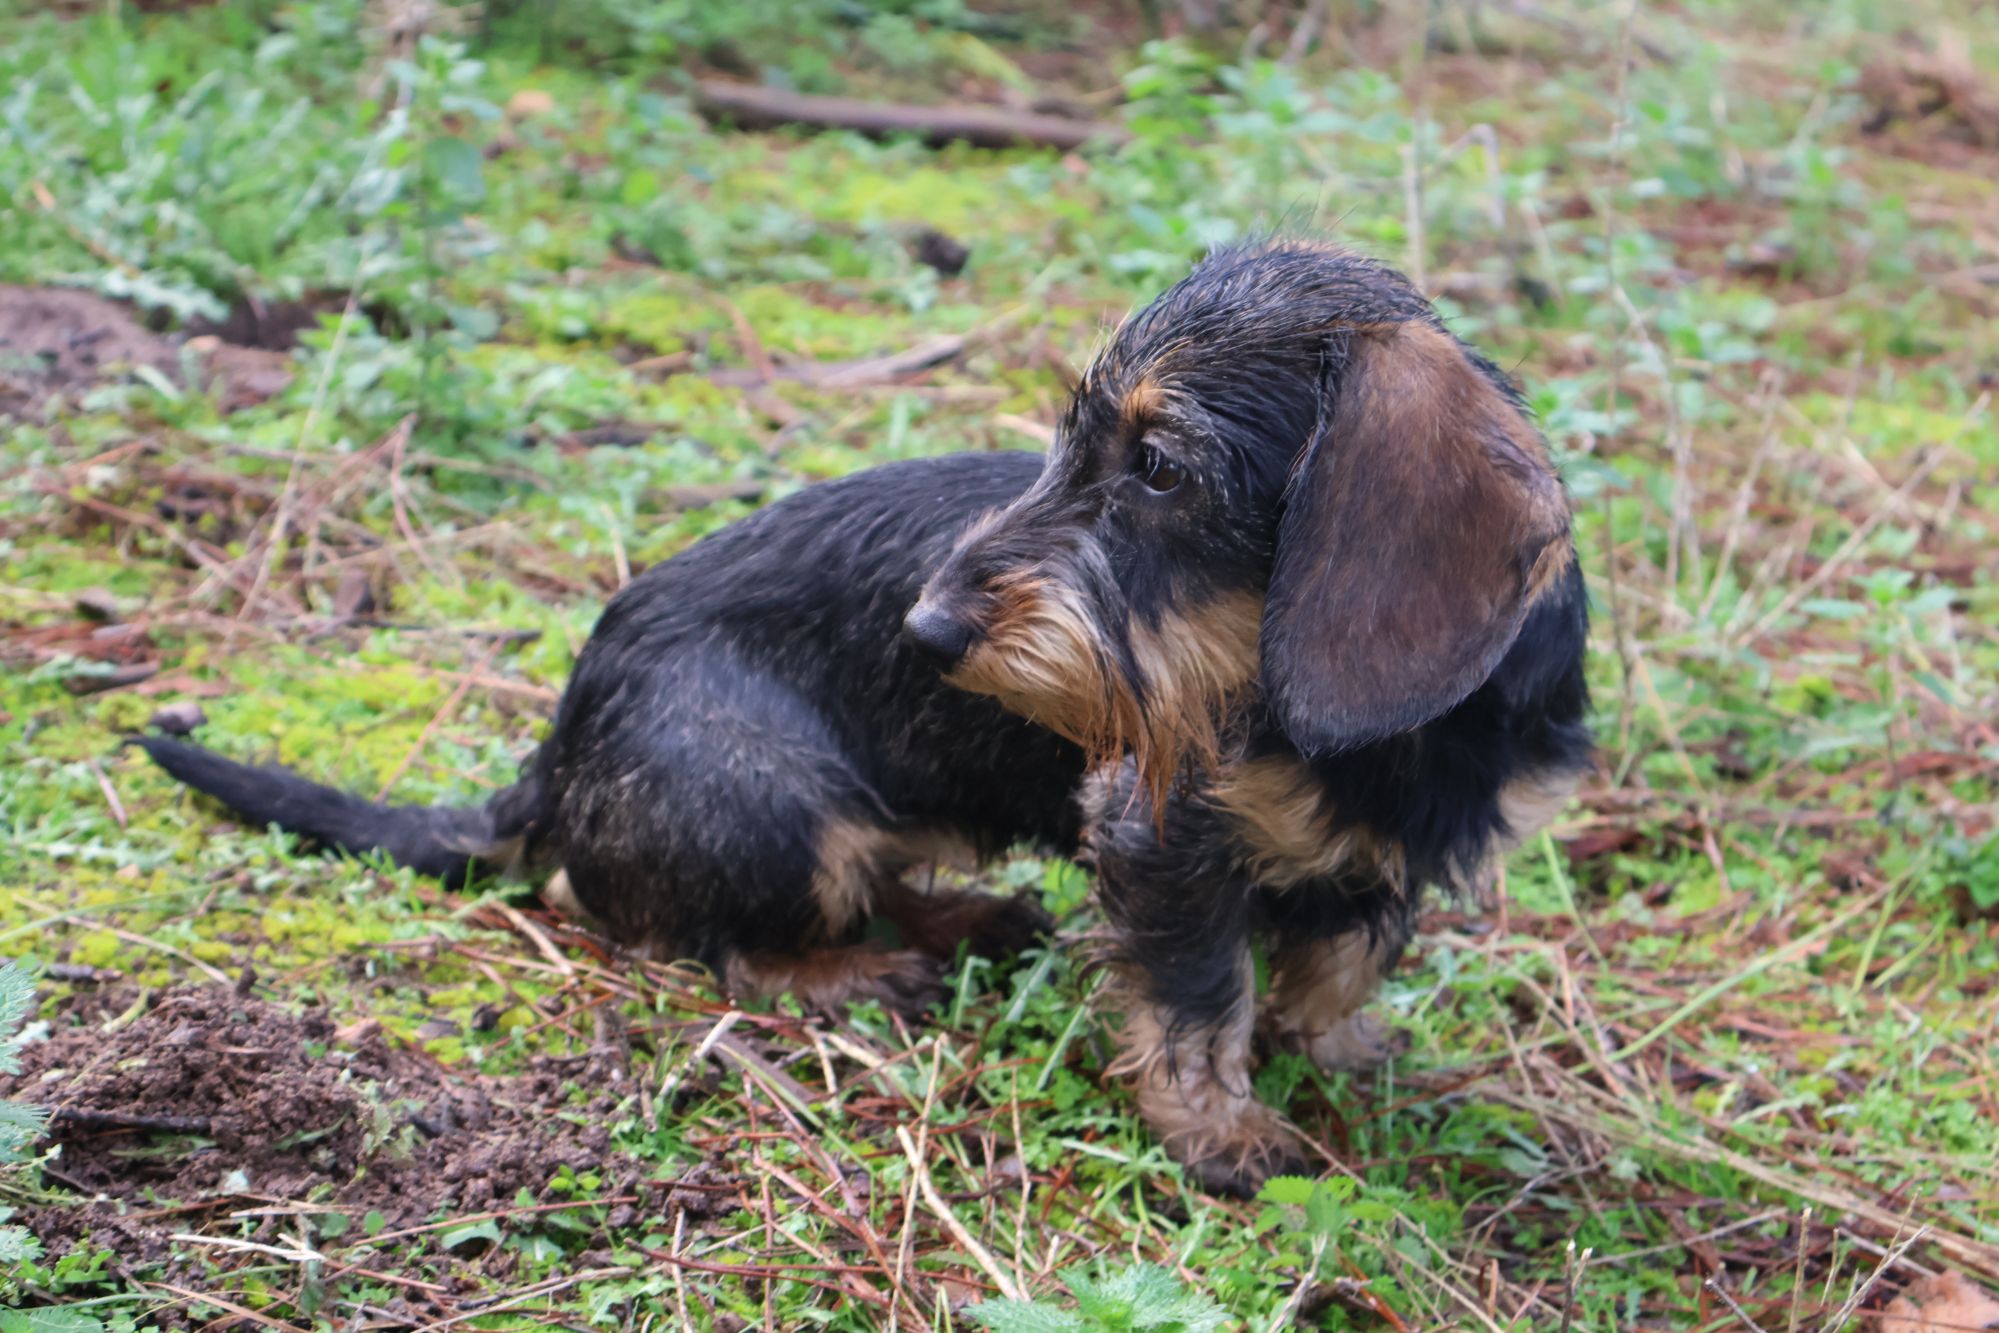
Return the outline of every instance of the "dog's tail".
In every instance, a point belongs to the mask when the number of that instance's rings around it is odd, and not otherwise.
[[[246,820],[261,827],[275,826],[331,850],[351,854],[380,852],[397,864],[460,886],[478,874],[504,871],[520,859],[526,837],[540,814],[542,788],[530,765],[520,782],[478,807],[398,806],[379,803],[311,781],[283,767],[243,765],[195,745],[163,737],[135,737],[131,740],[177,780],[222,802]]]

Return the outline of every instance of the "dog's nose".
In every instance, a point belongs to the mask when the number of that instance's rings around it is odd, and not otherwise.
[[[948,670],[956,666],[964,657],[970,646],[972,635],[969,627],[937,606],[919,601],[906,615],[903,628],[905,637],[940,668]]]

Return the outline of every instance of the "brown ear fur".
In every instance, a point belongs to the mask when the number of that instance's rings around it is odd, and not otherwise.
[[[1261,638],[1264,692],[1290,739],[1307,755],[1349,749],[1420,725],[1453,708],[1487,678],[1515,639],[1530,603],[1567,559],[1569,514],[1565,495],[1537,434],[1519,409],[1448,333],[1425,322],[1356,328],[1330,415],[1302,456],[1287,493]]]

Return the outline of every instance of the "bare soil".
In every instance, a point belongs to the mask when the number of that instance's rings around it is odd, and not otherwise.
[[[178,361],[172,343],[146,329],[125,306],[91,293],[67,289],[0,285],[0,412],[35,407],[51,395],[81,390],[134,366],[147,366],[170,374]]]
[[[387,1040],[378,1026],[340,1032],[322,1011],[296,1011],[220,986],[184,986],[163,992],[134,1017],[130,990],[79,994],[51,1039],[26,1048],[20,1075],[0,1078],[0,1093],[51,1109],[51,1137],[62,1146],[49,1180],[94,1201],[80,1208],[71,1199],[25,1210],[21,1220],[57,1255],[92,1235],[128,1262],[170,1260],[169,1237],[215,1224],[233,1231],[232,1212],[264,1210],[253,1238],[277,1244],[298,1235],[299,1219],[285,1210],[347,1215],[346,1244],[363,1239],[363,1222],[378,1232],[515,1207],[522,1190],[539,1202],[565,1199],[547,1188],[562,1170],[602,1172],[602,1198],[645,1197],[636,1166],[610,1151],[607,1124],[618,1100],[610,1093],[573,1105],[567,1087],[582,1065],[552,1060],[514,1077],[464,1074]]]
[[[181,378],[181,346],[175,338],[154,333],[125,305],[88,292],[62,288],[0,285],[0,417],[44,415],[52,402],[128,376],[134,367],[148,367],[178,382]],[[201,354],[203,376],[217,387],[224,412],[254,406],[282,392],[293,380],[292,348],[299,330],[313,324],[318,307],[297,303],[268,310],[262,325],[247,316],[211,326],[200,324],[190,330],[189,349]]]

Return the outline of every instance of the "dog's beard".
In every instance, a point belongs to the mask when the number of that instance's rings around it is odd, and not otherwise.
[[[1157,812],[1175,780],[1191,768],[1212,768],[1218,760],[1222,727],[1234,704],[1255,678],[1261,597],[1246,593],[1224,594],[1190,609],[1165,611],[1148,625],[1123,618],[1124,644],[1111,640],[1100,602],[1054,571],[1042,571],[1002,583],[992,591],[997,607],[980,643],[949,678],[955,686],[994,697],[1007,708],[1078,743],[1095,763],[1107,763],[1129,752]]]
[[[979,642],[947,679],[959,688],[992,696],[1009,709],[1078,743],[1095,762],[1119,756],[1144,730],[1139,698],[1126,674],[1114,665],[1114,656],[1087,599],[1072,584],[1051,575],[1036,573],[999,583],[990,591],[996,608]]]

